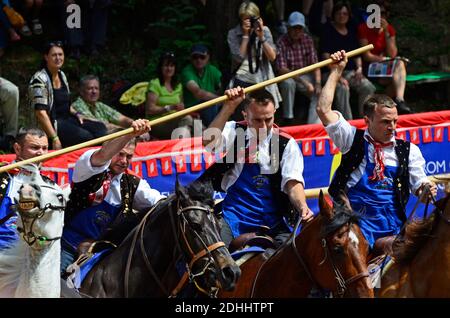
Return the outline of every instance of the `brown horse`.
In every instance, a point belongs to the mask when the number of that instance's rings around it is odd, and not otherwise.
[[[436,208],[427,220],[414,220],[406,226],[403,238],[394,242],[393,249],[393,257],[395,261],[392,265],[387,268],[381,280],[381,287],[376,296],[383,297],[446,297],[450,297],[450,193],[446,197],[435,203]]]
[[[333,296],[348,297],[373,297],[373,290],[369,281],[366,263],[366,256],[368,252],[368,245],[357,224],[357,217],[351,210],[347,200],[345,205],[336,205],[334,209],[326,202],[322,193],[320,193],[319,201],[320,213],[316,218],[304,226],[298,236],[290,240],[281,247],[269,258],[262,254],[255,256],[241,266],[241,276],[233,292],[220,292],[218,297],[235,297],[239,298],[258,297],[307,297],[313,286],[333,292]]]

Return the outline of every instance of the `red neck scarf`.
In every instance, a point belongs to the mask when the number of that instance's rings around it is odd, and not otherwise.
[[[383,148],[386,147],[392,146],[394,144],[393,142],[381,143],[374,140],[370,135],[366,135],[368,140],[374,147],[374,160],[375,166],[373,171],[373,175],[369,177],[369,180],[373,181],[382,180],[384,179],[384,171],[385,167],[384,160],[384,153]]]

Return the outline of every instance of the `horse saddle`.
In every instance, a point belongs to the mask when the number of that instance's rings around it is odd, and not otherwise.
[[[265,226],[261,226],[261,231],[257,232],[253,232],[247,233],[242,234],[233,240],[230,244],[229,249],[230,253],[240,250],[246,247],[252,246],[256,246],[265,249],[271,248],[276,250],[276,245],[273,239],[267,233],[269,228]]]
[[[73,263],[80,267],[90,260],[94,255],[109,249],[118,247],[114,243],[104,240],[95,241],[91,239],[87,239],[78,244],[77,250],[78,256],[78,259]]]
[[[77,251],[79,255],[75,262],[67,267],[66,272],[63,276],[67,283],[67,286],[72,289],[79,289],[84,279],[90,271],[95,265],[98,262],[114,248],[118,246],[108,241],[103,240],[97,241],[89,240],[85,240],[80,243],[77,248]]]

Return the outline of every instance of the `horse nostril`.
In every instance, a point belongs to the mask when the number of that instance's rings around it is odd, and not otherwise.
[[[229,265],[221,269],[222,270],[224,283],[222,285],[223,289],[227,290],[225,291],[230,291],[234,289],[238,279],[239,279],[241,272],[238,266],[231,266]]]

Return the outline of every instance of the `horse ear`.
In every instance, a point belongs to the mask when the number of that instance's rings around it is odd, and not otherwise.
[[[181,199],[188,199],[189,197],[187,189],[181,185],[180,181],[179,183],[178,174],[176,178],[175,192],[178,198],[179,197]]]
[[[351,203],[350,202],[347,195],[344,190],[341,189],[339,192],[338,198],[339,202],[343,203],[348,210],[351,211],[352,211]]]
[[[331,219],[333,215],[333,211],[331,206],[327,201],[324,195],[322,190],[320,190],[319,198],[319,202],[320,214],[324,217]]]

